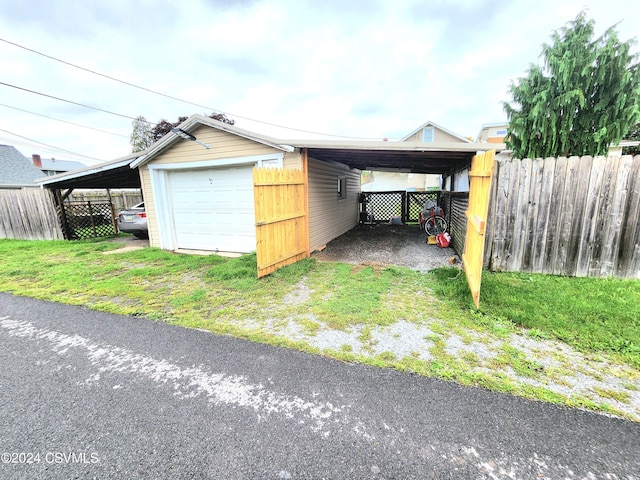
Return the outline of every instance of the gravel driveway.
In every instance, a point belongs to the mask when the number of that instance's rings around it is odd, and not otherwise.
[[[436,245],[427,245],[427,235],[416,225],[400,225],[379,224],[371,226],[360,225],[339,237],[328,243],[326,249],[321,252],[315,252],[312,256],[322,261],[335,261],[356,264],[371,264],[403,266],[423,272],[436,268],[449,265],[454,261],[457,263],[461,260],[452,248],[440,248]]]

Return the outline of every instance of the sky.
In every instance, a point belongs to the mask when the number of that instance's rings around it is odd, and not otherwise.
[[[16,146],[27,158],[36,152],[44,157],[80,161],[88,165],[129,155],[132,118],[142,115],[151,122],[194,114],[225,113],[241,128],[278,138],[400,139],[429,120],[460,135],[476,138],[483,124],[507,120],[502,105],[508,97],[509,83],[525,75],[530,63],[539,63],[542,44],[583,9],[596,23],[596,34],[615,24],[621,41],[640,38],[640,3],[636,0],[609,1],[599,0],[491,0],[414,1],[410,0],[151,0],[32,0],[28,1],[0,0],[0,143]],[[175,100],[148,90],[180,99]]]

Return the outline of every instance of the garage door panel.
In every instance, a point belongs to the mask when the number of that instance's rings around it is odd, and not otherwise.
[[[255,250],[255,221],[253,195],[252,167],[235,167],[231,168],[177,171],[169,173],[169,179],[174,232],[178,248],[220,251],[249,252]]]

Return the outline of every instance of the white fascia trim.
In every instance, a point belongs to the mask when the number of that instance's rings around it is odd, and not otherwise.
[[[181,128],[188,132],[194,127],[201,125],[224,131],[228,133],[266,145],[284,151],[293,152],[293,147],[286,145],[281,145],[278,140],[270,137],[263,136],[254,132],[242,129],[234,125],[230,125],[223,122],[213,121],[207,117],[195,114],[183,122],[180,127]]]
[[[258,164],[258,162],[265,160],[271,160],[275,159],[279,161],[279,165],[281,168],[284,156],[283,152],[278,152],[278,153],[241,157],[218,159],[180,163],[162,164],[153,164],[148,166],[150,171],[161,170],[179,170],[194,169],[213,168],[240,165]]]
[[[164,250],[175,250],[175,241],[171,226],[173,221],[169,217],[170,208],[169,207],[169,198],[170,192],[167,191],[167,171],[150,169],[150,177],[155,208],[156,220],[158,226],[158,230],[160,243],[160,248]]]
[[[134,169],[146,162],[149,157],[153,157],[157,153],[161,152],[165,148],[176,142],[181,138],[175,135],[171,135],[167,134],[162,139],[157,142],[160,142],[150,149],[145,155],[138,158],[133,162],[131,163],[130,168]]]

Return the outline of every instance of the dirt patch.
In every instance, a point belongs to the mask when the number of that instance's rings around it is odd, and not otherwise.
[[[311,255],[321,261],[335,261],[361,265],[392,265],[403,266],[423,272],[436,268],[450,265],[452,261],[459,265],[460,259],[452,248],[440,248],[435,245],[427,245],[427,235],[416,225],[400,225],[379,224],[371,226],[360,225],[330,242],[322,252],[315,252]]]
[[[116,237],[111,238],[107,239],[112,242],[121,243],[130,246],[138,246],[144,248],[149,247],[150,243],[148,238],[139,238],[133,235],[121,235]]]

